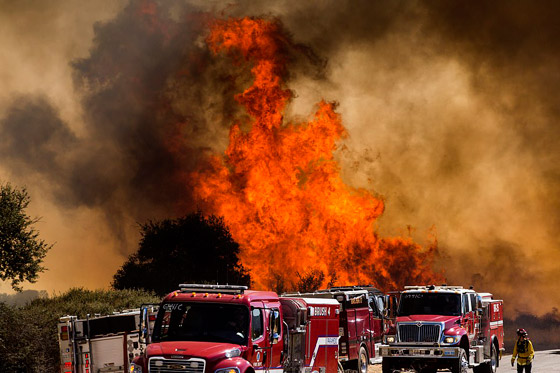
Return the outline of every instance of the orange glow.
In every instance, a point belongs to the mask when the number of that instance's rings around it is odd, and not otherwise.
[[[439,282],[443,278],[431,270],[431,262],[437,251],[437,244],[426,250],[407,238],[380,239],[374,231],[376,222],[384,209],[384,202],[366,190],[353,188],[344,184],[340,176],[340,169],[333,155],[339,141],[347,136],[341,117],[335,110],[336,104],[321,101],[309,121],[302,123],[284,123],[283,112],[293,94],[286,88],[282,79],[286,72],[286,62],[281,51],[288,41],[278,23],[260,19],[245,18],[214,21],[207,42],[214,53],[224,52],[249,64],[254,78],[253,84],[235,98],[251,116],[251,123],[234,123],[231,128],[228,148],[224,156],[213,156],[209,167],[192,175],[197,202],[206,212],[223,216],[233,237],[241,246],[240,260],[250,272],[254,288],[293,290],[301,277],[311,273],[321,273],[324,277],[322,285],[372,284],[387,289],[409,284]],[[249,125],[250,131],[242,131]]]

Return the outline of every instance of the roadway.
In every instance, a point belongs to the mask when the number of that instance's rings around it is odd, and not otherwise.
[[[532,369],[532,373],[545,373],[560,372],[560,350],[549,350],[547,351],[536,351]],[[506,355],[502,358],[500,368],[498,369],[498,373],[505,372],[516,372],[516,367],[511,367],[510,361],[511,359],[511,353],[510,355]]]
[[[557,372],[560,373],[560,349],[558,350],[539,351],[535,352],[535,359],[533,363],[532,373],[553,373]],[[516,372],[516,367],[511,367],[511,354],[503,356],[500,362],[500,366],[497,371],[499,373],[511,373]],[[377,364],[372,366],[368,369],[368,373],[381,373],[381,364]]]

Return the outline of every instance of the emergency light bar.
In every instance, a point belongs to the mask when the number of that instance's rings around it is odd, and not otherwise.
[[[248,288],[247,286],[235,285],[224,285],[202,284],[180,284],[179,287],[181,292],[200,292],[215,293],[238,294],[243,294]]]

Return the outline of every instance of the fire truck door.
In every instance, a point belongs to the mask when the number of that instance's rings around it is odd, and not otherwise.
[[[476,294],[472,293],[468,295],[470,299],[471,311],[472,322],[473,330],[472,328],[473,337],[478,337],[481,329],[480,316],[477,311],[478,310],[478,306]]]
[[[370,358],[376,358],[376,346],[382,342],[383,332],[383,318],[384,306],[382,297],[373,297],[373,301],[370,305],[370,323],[371,333],[370,344],[371,342],[370,351]]]
[[[367,344],[368,354],[371,359],[375,356],[375,345],[376,335],[378,334],[376,322],[376,315],[375,310],[369,308],[368,323],[367,321],[369,331],[369,335],[367,340]]]
[[[265,369],[267,372],[272,369],[274,370],[281,369],[282,367],[283,342],[281,316],[279,303],[272,304],[268,304],[266,311],[266,322],[267,326],[265,334],[267,335],[266,341],[267,349],[267,355],[265,363]]]
[[[463,315],[464,327],[467,331],[470,340],[474,339],[475,326],[474,328],[475,322],[475,314],[471,306],[469,294],[463,294]]]
[[[348,340],[348,355],[349,359],[357,359],[358,355],[358,342],[359,344],[357,332],[356,313],[356,309],[347,308],[346,312],[347,316]]]
[[[367,349],[370,350],[373,339],[373,332],[371,318],[371,310],[366,306],[364,307],[356,308],[354,311],[356,316],[355,317],[356,333],[357,337],[356,344],[356,357],[358,354],[361,343],[365,343]]]
[[[266,323],[265,319],[266,315],[264,307],[260,301],[258,304],[253,304],[251,308],[250,337],[250,348],[248,352],[248,360],[256,370],[261,369],[265,366],[267,354],[266,335]]]

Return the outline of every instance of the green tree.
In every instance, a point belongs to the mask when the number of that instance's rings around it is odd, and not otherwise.
[[[176,289],[179,283],[225,283],[245,285],[249,285],[250,277],[238,260],[239,246],[232,238],[222,219],[212,215],[205,217],[200,211],[178,219],[168,219],[158,222],[150,222],[141,226],[141,232],[142,236],[138,251],[130,256],[114,276],[112,286],[116,289],[142,289],[154,291],[158,294],[164,294]]]
[[[30,203],[30,198],[25,188],[20,189],[13,187],[9,184],[0,185],[0,281],[11,280],[11,285],[14,290],[22,291],[21,282],[25,281],[34,282],[38,279],[38,274],[44,270],[41,264],[47,252],[52,247],[39,238],[39,233],[32,227],[39,219],[32,219],[24,212]]]

